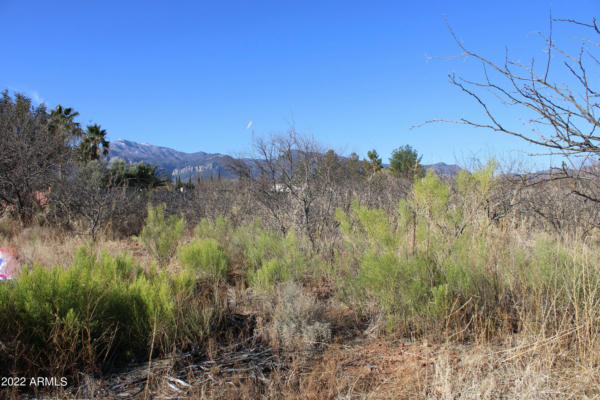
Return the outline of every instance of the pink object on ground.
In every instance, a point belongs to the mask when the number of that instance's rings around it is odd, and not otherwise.
[[[8,280],[13,278],[15,276],[18,269],[17,253],[14,248],[0,248],[0,281]]]

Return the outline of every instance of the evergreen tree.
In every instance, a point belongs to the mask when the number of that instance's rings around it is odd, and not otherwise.
[[[417,151],[409,145],[405,145],[394,150],[390,159],[390,166],[392,171],[395,175],[410,178],[417,176],[424,176],[424,170],[420,163],[422,157],[418,155]]]

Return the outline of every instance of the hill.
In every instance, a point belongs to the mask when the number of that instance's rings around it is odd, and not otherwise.
[[[198,175],[207,178],[220,176],[224,178],[233,178],[237,176],[228,168],[234,158],[228,155],[216,153],[197,152],[191,153],[181,152],[170,148],[153,145],[146,143],[139,143],[122,139],[111,142],[109,154],[107,158],[109,162],[116,159],[121,159],[129,163],[143,162],[155,165],[167,172],[173,181],[178,177],[184,182],[190,179],[195,180]],[[439,175],[455,175],[461,170],[457,165],[441,163],[424,165],[425,170],[432,169]]]

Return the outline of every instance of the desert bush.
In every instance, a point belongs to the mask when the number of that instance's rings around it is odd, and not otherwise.
[[[370,209],[355,202],[349,214],[338,209],[336,217],[346,246],[337,254],[338,269],[346,265],[346,282],[341,288],[341,296],[361,313],[375,317],[381,313],[385,315],[390,329],[402,334],[460,331],[460,335],[448,334],[454,338],[472,335],[487,337],[506,329],[515,331],[525,329],[537,335],[577,328],[578,341],[587,352],[596,343],[600,320],[597,310],[600,303],[600,275],[597,266],[600,262],[598,254],[580,240],[568,243],[553,237],[528,231],[529,239],[524,241],[518,230],[505,231],[503,227],[495,225],[487,207],[490,194],[498,181],[493,176],[494,162],[471,174],[461,173],[453,183],[444,183],[430,172],[422,180],[417,180],[410,195],[400,202],[396,217],[379,209]]]
[[[155,207],[148,203],[148,216],[139,238],[147,249],[157,260],[161,266],[165,266],[176,252],[177,244],[183,232],[185,225],[184,218],[173,215],[166,217],[165,214],[166,204],[161,204]]]
[[[275,300],[275,306],[268,330],[272,344],[277,348],[287,350],[305,350],[314,349],[329,342],[331,335],[331,328],[324,316],[324,307],[310,294],[301,287],[294,283],[289,282],[278,287]]]
[[[253,241],[246,244],[246,258],[249,266],[248,277],[248,281],[251,286],[260,289],[270,291],[274,289],[277,283],[285,282],[289,280],[299,280],[307,270],[308,264],[308,259],[301,249],[296,235],[292,232],[285,235],[278,233],[266,231],[260,231]]]
[[[532,252],[519,267],[515,274],[520,280],[514,284],[520,288],[521,298],[524,305],[521,309],[524,328],[533,332],[555,332],[567,329],[577,329],[576,342],[582,352],[588,352],[600,343],[600,270],[600,255],[590,247],[579,242],[563,243],[559,239],[543,236],[538,239]]]
[[[186,270],[170,276],[165,272],[157,272],[155,266],[147,272],[127,256],[96,255],[90,246],[78,250],[73,265],[68,268],[57,266],[46,268],[37,265],[21,274],[17,283],[5,283],[0,286],[0,342],[4,349],[0,355],[0,371],[1,375],[72,376],[76,380],[79,372],[98,373],[122,364],[165,354],[175,349],[183,350],[191,346],[201,346],[210,335],[214,335],[223,325],[225,310],[219,287],[204,287],[198,284],[196,274]]]
[[[226,217],[220,216],[215,219],[211,221],[211,220],[205,218],[204,217],[196,227],[195,232],[196,236],[203,238],[212,238],[216,240],[220,243],[227,243],[234,231],[230,219]]]
[[[286,234],[276,231],[263,228],[260,220],[234,228],[228,218],[219,217],[213,221],[203,219],[195,230],[196,236],[203,240],[210,239],[226,253],[228,259],[235,264],[238,274],[245,278],[250,286],[258,289],[270,291],[274,290],[277,283],[301,279],[308,269],[309,257],[306,253],[307,246],[293,231]]]
[[[409,196],[400,201],[396,217],[380,209],[370,209],[355,202],[349,215],[338,209],[336,217],[344,238],[345,250],[357,266],[349,275],[345,286],[346,296],[360,309],[373,315],[382,313],[386,316],[389,328],[407,334],[413,334],[432,327],[447,326],[450,314],[456,325],[467,323],[474,317],[494,320],[504,289],[496,270],[490,267],[490,259],[498,254],[489,251],[493,246],[492,239],[488,233],[489,225],[479,220],[486,217],[482,208],[492,182],[493,164],[471,175],[461,175],[455,189],[448,183],[443,182],[430,171],[421,179],[417,179]],[[348,262],[348,257],[340,254],[339,259]],[[461,308],[459,315],[453,312]]]
[[[229,262],[227,257],[220,245],[215,239],[208,238],[198,239],[179,248],[178,253],[179,260],[184,267],[190,270],[204,274],[216,280],[226,278],[229,267]]]
[[[153,330],[166,340],[173,330],[174,310],[172,287],[166,274],[146,273],[128,257],[113,257],[105,253],[98,259],[90,248],[85,247],[78,251],[73,266],[65,269],[59,266],[45,268],[36,265],[32,270],[23,272],[17,284],[0,285],[0,317],[3,328],[1,342],[12,343],[19,361],[12,366],[2,363],[4,373],[22,373],[29,372],[54,374],[75,373],[78,369],[91,370],[138,358],[147,352],[149,339]]]

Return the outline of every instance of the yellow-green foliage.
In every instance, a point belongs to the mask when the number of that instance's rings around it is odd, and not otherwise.
[[[411,316],[426,313],[431,296],[431,287],[440,284],[440,276],[436,266],[419,257],[408,258],[402,243],[404,237],[383,210],[369,209],[355,203],[351,215],[347,215],[340,210],[337,211],[337,217],[346,243],[359,264],[358,272],[351,277],[350,286],[355,289],[351,291],[352,301],[360,301],[374,299],[382,312],[387,315],[390,326],[408,320]]]
[[[160,344],[166,348],[177,339],[175,321],[175,298],[190,297],[192,283],[186,275],[174,276],[173,283],[166,273],[146,272],[130,258],[122,256],[114,257],[104,253],[98,258],[90,248],[84,247],[77,252],[74,263],[70,268],[55,266],[51,268],[35,266],[30,270],[24,270],[17,283],[0,284],[0,342],[15,346],[23,352],[16,372],[24,373],[32,368],[39,373],[73,373],[82,369],[92,369],[143,357],[147,358],[150,343],[155,339],[156,347]],[[0,362],[1,371],[10,366]]]
[[[546,311],[555,313],[559,311],[573,316],[578,325],[581,319],[594,320],[598,319],[598,307],[600,303],[600,254],[579,243],[571,243],[569,247],[546,238],[537,241],[534,254],[528,262],[521,266],[520,274],[525,294],[533,304],[543,298],[549,299]],[[535,317],[543,319],[548,317],[540,315]]]
[[[140,235],[140,239],[148,251],[154,256],[161,266],[166,265],[175,253],[179,239],[181,238],[185,224],[184,218],[173,215],[165,218],[165,211],[166,207],[164,203],[155,207],[148,203],[148,213],[145,225]]]
[[[284,235],[263,230],[255,238],[253,243],[248,243],[246,251],[247,261],[250,267],[248,274],[248,282],[252,286],[266,290],[273,290],[276,284],[290,280],[297,280],[306,272],[307,266],[307,258],[300,249],[297,237],[293,232]]]
[[[411,194],[399,203],[397,220],[393,219],[382,210],[370,209],[354,203],[351,214],[347,215],[339,209],[336,214],[346,247],[358,264],[358,270],[350,276],[349,286],[354,289],[351,293],[355,300],[367,305],[372,299],[387,316],[392,327],[416,327],[418,321],[441,321],[453,308],[468,303],[464,313],[475,312],[491,314],[496,308],[503,291],[495,269],[489,267],[490,255],[488,249],[487,225],[479,225],[476,232],[472,223],[479,209],[478,205],[470,204],[475,201],[480,205],[487,195],[492,184],[493,165],[489,165],[472,175],[462,173],[457,182],[458,190],[453,191],[450,185],[443,182],[430,170],[424,178],[415,181]]]
[[[444,183],[431,172],[416,182],[411,193],[399,203],[397,219],[378,209],[369,209],[354,203],[350,214],[338,210],[336,215],[346,248],[338,253],[338,262],[347,265],[346,299],[365,312],[381,312],[387,316],[388,326],[405,334],[449,328],[452,324],[463,332],[475,326],[490,334],[510,320],[513,325],[517,315],[525,316],[541,329],[564,330],[565,314],[580,328],[591,332],[600,321],[597,311],[600,300],[600,256],[581,243],[572,244],[570,248],[554,240],[538,240],[535,248],[521,247],[520,241],[490,224],[486,209],[491,191],[497,182],[493,176],[495,164],[491,162],[475,173],[461,172],[454,183]]]
[[[229,260],[235,260],[239,272],[247,275],[247,280],[250,286],[266,290],[272,290],[277,283],[300,279],[307,270],[308,258],[303,251],[301,243],[297,236],[292,231],[286,235],[262,228],[260,220],[234,229],[227,218],[218,218],[213,221],[203,220],[196,228],[196,235],[201,238],[217,240],[227,254]]]
[[[340,230],[344,236],[345,242],[350,248],[355,255],[361,255],[368,251],[373,251],[380,254],[384,252],[397,251],[402,244],[402,237],[394,222],[384,210],[376,209],[370,209],[353,202],[352,215],[347,215],[340,209],[336,210],[336,218],[340,225]]]
[[[203,238],[212,238],[223,244],[228,242],[234,232],[234,230],[229,219],[230,218],[219,216],[213,221],[204,218],[198,225],[195,230],[196,236]]]
[[[225,253],[217,241],[211,238],[198,239],[179,248],[178,253],[179,260],[184,267],[195,272],[200,272],[214,279],[221,279],[226,278],[229,267],[229,262]]]

